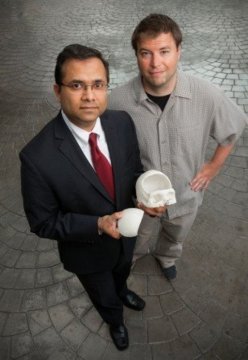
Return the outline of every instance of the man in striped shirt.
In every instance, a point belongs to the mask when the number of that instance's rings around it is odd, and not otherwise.
[[[177,203],[167,208],[165,212],[161,209],[150,209],[150,215],[160,215],[150,218],[147,214],[142,224],[136,248],[135,259],[151,251],[159,262],[165,277],[169,280],[175,279],[177,274],[175,262],[181,256],[183,244],[194,222],[198,208],[202,202],[204,191],[221,168],[247,123],[247,117],[221,90],[204,80],[182,72],[177,69],[181,53],[182,33],[175,21],[163,14],[150,14],[139,23],[132,34],[132,45],[136,56],[140,74],[124,85],[112,90],[109,101],[109,108],[128,111],[135,123],[144,170],[155,169],[161,171],[169,177],[176,192]],[[211,159],[206,162],[205,157],[209,136],[216,140],[217,146]]]

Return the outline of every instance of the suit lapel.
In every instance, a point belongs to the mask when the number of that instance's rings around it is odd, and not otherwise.
[[[62,152],[63,154],[79,172],[82,176],[88,180],[96,189],[99,192],[108,200],[112,202],[112,201],[105,189],[99,180],[94,170],[83,153],[64,121],[60,113],[55,121],[55,137],[57,142],[58,150]]]

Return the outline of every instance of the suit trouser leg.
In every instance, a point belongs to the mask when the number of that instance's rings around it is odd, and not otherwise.
[[[161,227],[156,248],[154,255],[158,260],[160,262],[161,266],[166,268],[174,265],[176,260],[180,257],[182,253],[183,243],[187,236],[194,222],[197,212],[196,208],[195,211],[177,218],[170,220],[165,216],[161,219]]]
[[[121,256],[116,267],[111,270],[98,273],[88,274],[76,274],[89,296],[93,304],[105,322],[112,325],[119,325],[123,323],[123,304],[120,298],[120,296],[124,295],[127,290],[126,280],[129,275],[131,263],[126,261],[125,257]]]

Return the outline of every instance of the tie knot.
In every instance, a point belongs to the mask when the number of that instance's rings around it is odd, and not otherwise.
[[[89,141],[90,145],[97,145],[97,134],[92,132],[93,133],[90,133],[89,137]]]

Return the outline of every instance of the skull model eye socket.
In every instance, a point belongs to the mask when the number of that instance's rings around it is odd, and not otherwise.
[[[169,179],[166,175],[159,171],[155,170],[149,170],[141,175],[138,179],[136,183],[136,193],[138,202],[143,203],[147,207],[156,207],[175,204],[176,202],[175,192]]]

